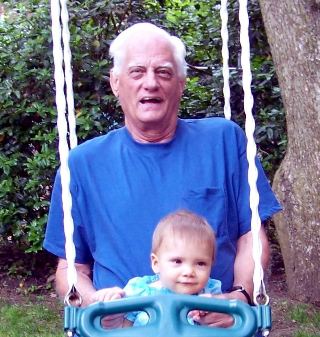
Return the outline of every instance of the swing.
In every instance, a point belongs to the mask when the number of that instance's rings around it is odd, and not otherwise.
[[[250,47],[249,48],[247,0],[239,0],[240,40],[242,49],[241,58],[243,73],[244,107],[246,118],[245,128],[247,139],[248,180],[250,188],[251,228],[253,239],[253,257],[255,266],[253,276],[254,290],[253,299],[255,306],[250,306],[242,301],[234,300],[225,300],[177,294],[124,299],[106,303],[102,302],[93,304],[85,308],[81,308],[81,297],[75,287],[77,280],[77,275],[75,267],[75,247],[72,240],[74,228],[73,220],[71,215],[72,201],[69,189],[70,179],[70,172],[68,166],[69,147],[74,148],[77,144],[73,99],[71,61],[71,54],[69,46],[68,14],[66,0],[51,0],[51,6],[53,49],[55,68],[54,74],[56,86],[56,103],[58,114],[57,122],[59,137],[59,150],[61,165],[62,203],[63,201],[66,259],[68,263],[67,275],[69,290],[65,299],[65,306],[64,328],[66,336],[93,337],[136,337],[140,336],[174,337],[178,336],[187,337],[248,337],[253,336],[258,332],[264,336],[268,335],[271,328],[271,310],[263,279],[263,270],[261,264],[261,243],[259,237],[261,222],[258,210],[259,196],[256,184],[258,173],[255,163],[256,147],[253,136],[255,124],[252,114],[253,98],[251,92]],[[101,319],[106,315],[134,311],[146,311],[149,316],[149,321],[146,326],[104,330],[101,325]],[[227,0],[222,0],[220,13],[222,22],[221,26],[224,86],[223,90],[225,99],[224,112],[226,118],[231,119],[228,57],[228,38],[227,23],[228,19]],[[190,325],[187,320],[188,312],[195,309],[223,313],[232,315],[234,322],[231,327],[223,328]],[[66,120],[66,108],[68,112],[68,120]],[[60,44],[63,40],[63,50]]]

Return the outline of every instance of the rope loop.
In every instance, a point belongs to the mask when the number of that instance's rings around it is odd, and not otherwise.
[[[81,296],[79,292],[77,290],[74,285],[73,285],[66,295],[64,299],[64,304],[68,306],[82,307],[81,306],[83,301]]]

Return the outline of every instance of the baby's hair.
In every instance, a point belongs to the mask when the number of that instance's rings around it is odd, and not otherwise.
[[[164,241],[168,238],[178,238],[187,241],[197,241],[199,244],[207,246],[210,251],[212,248],[212,262],[215,258],[216,240],[214,231],[205,218],[187,210],[179,210],[169,214],[160,220],[153,234],[152,243],[152,253],[156,254]]]

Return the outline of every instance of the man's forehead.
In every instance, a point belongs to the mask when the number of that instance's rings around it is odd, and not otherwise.
[[[125,51],[125,62],[127,67],[138,66],[143,66],[152,65],[169,67],[174,68],[176,65],[174,57],[174,52],[171,44],[167,40],[160,36],[156,36],[152,39],[150,35],[137,43],[132,39],[127,45]]]
[[[148,62],[148,60],[133,60],[129,62],[128,62],[127,66],[128,68],[137,67],[146,67],[150,66],[154,68],[162,67],[167,68],[174,68],[175,66],[172,62],[168,61],[160,61]]]

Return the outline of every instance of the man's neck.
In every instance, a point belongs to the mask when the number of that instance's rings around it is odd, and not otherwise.
[[[166,143],[170,141],[171,141],[174,136],[176,129],[177,124],[171,126],[166,128],[161,129],[159,128],[147,128],[143,129],[135,128],[132,127],[126,123],[127,128],[134,140],[140,143]]]

